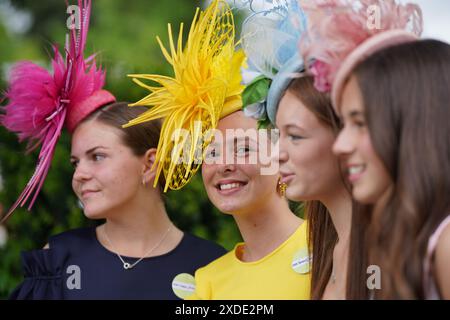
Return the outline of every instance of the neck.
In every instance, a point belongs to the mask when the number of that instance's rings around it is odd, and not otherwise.
[[[247,262],[260,260],[274,250],[291,236],[303,221],[293,214],[289,208],[288,203],[285,199],[280,198],[277,194],[269,200],[255,208],[250,209],[247,211],[233,214],[245,244],[244,253],[240,260]]]
[[[386,209],[386,207],[393,192],[393,187],[391,184],[381,196],[378,201],[377,200],[373,206],[373,209],[372,216],[377,218],[377,217],[381,216]]]
[[[340,190],[327,197],[324,197],[321,201],[327,208],[337,233],[338,240],[334,248],[332,260],[333,270],[329,282],[322,298],[326,299],[330,298],[335,299],[345,298],[348,260],[352,214],[352,203],[351,196],[343,185]]]
[[[350,235],[352,215],[352,201],[351,196],[347,190],[343,186],[339,191],[327,196],[320,200],[324,204],[328,210],[330,214],[331,219],[336,230],[338,236],[338,240],[339,244],[348,243]]]
[[[155,252],[159,252],[175,241],[174,236],[178,236],[181,240],[182,233],[172,224],[166,212],[164,204],[159,195],[155,192],[148,192],[144,201],[136,201],[127,204],[126,208],[119,209],[120,212],[109,212],[106,223],[98,228],[98,236],[102,243],[110,250],[125,256],[140,257],[144,255],[156,244],[164,237],[166,237],[159,247],[155,248]],[[169,233],[166,232],[170,228]]]

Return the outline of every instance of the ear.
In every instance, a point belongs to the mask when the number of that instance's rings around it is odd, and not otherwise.
[[[156,167],[152,169],[153,166],[155,162],[157,149],[155,148],[150,148],[152,149],[148,149],[144,156],[143,161],[143,169],[142,173],[143,177],[142,177],[144,185],[149,185],[153,186],[154,181],[156,174]]]

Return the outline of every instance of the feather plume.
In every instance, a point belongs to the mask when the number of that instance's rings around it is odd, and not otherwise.
[[[6,220],[18,206],[23,207],[29,200],[28,211],[32,207],[42,187],[50,167],[57,142],[61,134],[68,112],[104,85],[105,75],[102,70],[96,68],[94,56],[84,59],[83,55],[88,31],[91,6],[91,0],[78,0],[78,4],[81,14],[80,30],[72,29],[65,45],[65,60],[56,46],[53,46],[54,56],[52,60],[53,75],[41,67],[29,61],[20,62],[12,69],[9,88],[5,96],[9,102],[3,109],[5,114],[0,118],[0,124],[18,135],[20,141],[28,141],[27,153],[40,147],[37,164],[34,174],[17,200],[2,220]]]
[[[152,74],[136,74],[128,75],[140,86],[150,91],[150,94],[130,106],[142,105],[153,107],[123,127],[127,127],[160,118],[164,118],[155,164],[157,170],[154,186],[156,186],[160,175],[163,171],[166,181],[165,190],[182,188],[191,178],[201,165],[204,151],[212,138],[205,138],[210,130],[215,129],[220,118],[241,108],[242,104],[240,95],[242,91],[240,68],[244,58],[242,51],[235,51],[235,33],[233,15],[227,3],[219,0],[214,0],[204,12],[197,10],[192,23],[185,48],[183,50],[183,23],[181,25],[176,46],[173,39],[171,25],[168,25],[169,41],[169,50],[164,47],[159,38],[157,38],[164,56],[173,68],[174,77]],[[140,80],[154,81],[158,86],[148,85]]]
[[[315,86],[320,91],[329,91],[339,68],[348,55],[366,40],[378,34],[391,30],[403,30],[408,31],[418,36],[422,33],[422,15],[420,7],[412,3],[404,4],[399,4],[397,0],[299,0],[308,16],[309,24],[307,34],[300,43],[300,51],[305,61],[310,64],[310,69],[315,78]],[[373,25],[375,17],[379,18],[379,25]]]

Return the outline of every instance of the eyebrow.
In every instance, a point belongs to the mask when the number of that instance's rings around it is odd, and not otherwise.
[[[363,112],[362,112],[358,110],[354,110],[348,113],[348,117],[352,118],[360,116],[364,116]]]
[[[290,124],[283,126],[287,129],[286,130],[294,128],[295,129],[300,129],[302,131],[306,132],[306,130],[302,127],[298,125],[294,124]]]
[[[94,152],[95,150],[100,149],[108,149],[107,147],[101,146],[96,146],[86,151],[85,154],[88,155]],[[72,156],[71,154],[70,159],[77,159],[77,157],[73,155]]]

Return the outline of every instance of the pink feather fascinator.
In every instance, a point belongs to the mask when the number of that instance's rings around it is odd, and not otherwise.
[[[20,141],[28,141],[27,153],[40,148],[38,159],[35,171],[22,193],[1,222],[6,220],[18,206],[23,207],[29,200],[28,211],[32,207],[42,187],[50,167],[56,146],[64,125],[72,132],[81,120],[100,106],[115,101],[114,95],[102,89],[105,82],[105,72],[96,66],[94,56],[85,59],[83,55],[86,42],[90,16],[91,0],[78,0],[78,5],[81,13],[80,28],[71,30],[66,41],[63,58],[56,45],[53,46],[54,57],[51,61],[53,73],[29,61],[20,61],[12,68],[9,81],[9,86],[4,97],[9,101],[7,105],[2,107],[3,113],[0,117],[0,124],[18,135]]]
[[[422,13],[419,6],[411,3],[401,4],[396,0],[299,0],[308,16],[309,25],[307,33],[300,43],[300,51],[308,67],[310,73],[314,76],[316,89],[322,92],[331,92],[331,98],[335,109],[337,109],[344,84],[354,68],[363,60],[377,51],[390,46],[416,40],[420,37],[423,28]]]

